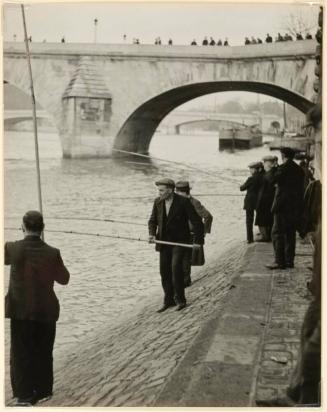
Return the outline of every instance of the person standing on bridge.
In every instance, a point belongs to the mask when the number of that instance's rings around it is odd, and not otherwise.
[[[177,243],[192,244],[189,223],[189,220],[193,226],[194,234],[193,242],[193,247],[198,247],[204,243],[204,228],[201,219],[195,210],[189,199],[183,197],[173,192],[175,184],[173,180],[165,178],[160,180],[155,183],[158,188],[159,197],[155,199],[151,215],[148,223],[149,231],[149,242],[153,243],[157,240],[172,242]],[[186,305],[183,271],[182,265],[187,248],[175,245],[170,245],[156,244],[156,250],[160,252],[160,272],[162,285],[164,293],[164,299],[163,306],[157,311],[160,313],[177,304],[177,311],[182,310]]]
[[[209,44],[210,46],[214,46],[216,44],[213,38],[211,37],[210,36],[210,40]]]
[[[203,222],[204,226],[204,234],[210,233],[212,225],[213,217],[209,211],[203,206],[199,200],[191,196],[190,192],[191,188],[188,181],[180,181],[176,183],[176,194],[180,195],[189,199],[194,207],[197,213],[201,218]],[[192,250],[187,248],[184,258],[183,262],[184,280],[184,286],[187,287],[191,285],[191,276],[192,254]],[[200,256],[201,261],[193,262],[197,265],[204,265],[204,259],[203,246],[200,250]],[[192,239],[193,240],[194,233],[193,226],[189,222]]]
[[[69,281],[70,275],[63,262],[59,250],[52,247],[45,243],[40,237],[44,227],[42,214],[37,211],[28,211],[23,218],[22,229],[24,233],[24,239],[14,242],[6,242],[4,256],[5,265],[11,266],[8,292],[5,299],[5,312],[6,318],[10,318],[11,341],[10,356],[10,372],[13,395],[17,400],[16,406],[31,406],[37,402],[44,401],[52,396],[53,384],[53,351],[56,329],[56,322],[59,317],[59,303],[53,289],[55,281],[65,286]]]

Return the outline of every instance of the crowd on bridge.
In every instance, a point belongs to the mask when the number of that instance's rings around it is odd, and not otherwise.
[[[280,42],[289,41],[293,41],[293,37],[288,33],[283,34],[282,36],[279,32],[273,41],[272,37],[268,32],[265,39],[266,44],[267,43]],[[261,44],[263,43],[262,39],[258,37],[256,38],[252,35],[251,38],[247,37],[245,37],[244,43],[245,45],[256,44]],[[312,35],[308,32],[307,32],[304,39],[301,33],[296,33],[296,37],[295,35],[296,40],[308,40],[312,39]]]
[[[191,41],[190,45],[195,46],[199,45],[206,46],[230,46],[227,36],[223,41],[220,37],[216,42],[213,37],[209,37],[205,36],[201,42],[198,42],[195,38]],[[282,42],[287,41],[291,41],[294,39],[290,34],[286,33],[282,36],[279,32],[274,40],[268,32],[265,39],[265,43]],[[262,44],[263,40],[259,37],[252,36],[250,37],[245,37],[244,43],[245,45],[256,44]],[[304,38],[300,32],[296,33],[295,40],[307,40],[312,39],[312,35],[308,32],[306,34]],[[164,45],[165,43],[162,41],[160,36],[155,38],[154,43],[156,45]],[[132,38],[132,44],[140,45],[141,43],[140,38]],[[172,38],[169,38],[166,44],[172,46],[174,44]],[[66,43],[65,36],[62,36],[60,40],[61,43]],[[127,36],[125,33],[123,36],[123,41],[125,44],[127,40]],[[17,39],[17,35],[16,34],[12,35],[15,42]],[[32,42],[32,36],[29,36],[27,41]],[[47,39],[43,39],[43,43],[45,43]]]

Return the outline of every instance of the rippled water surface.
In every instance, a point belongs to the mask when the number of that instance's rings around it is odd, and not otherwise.
[[[205,172],[179,165],[134,157],[120,159],[78,160],[62,159],[60,141],[57,135],[42,133],[40,137],[40,157],[44,215],[47,229],[85,232],[147,238],[147,221],[156,193],[154,182],[157,178],[165,176],[178,180],[190,180],[194,192],[214,216],[212,232],[206,239],[205,253],[207,262],[222,253],[227,246],[245,239],[243,199],[239,191],[239,183],[245,179],[248,173],[246,167],[249,162],[258,160],[270,150],[265,147],[234,153],[218,152],[218,136],[198,135],[154,135],[149,151],[153,157],[186,163]],[[58,327],[58,338],[60,342],[56,350],[68,350],[70,346],[79,342],[85,334],[105,324],[115,325],[125,317],[141,308],[144,301],[153,295],[162,296],[158,268],[158,256],[153,246],[141,241],[130,241],[51,232],[45,231],[46,242],[61,249],[62,256],[71,274],[71,282],[67,287],[56,286],[56,291],[61,303],[61,315]],[[5,184],[5,227],[19,227],[21,217],[26,210],[37,208],[37,194],[33,134],[28,132],[5,132],[4,150]],[[81,217],[122,220],[138,223],[138,225],[71,220],[54,220],[53,217]],[[5,241],[22,237],[20,232],[5,230]],[[196,268],[193,272],[195,277],[201,268]],[[8,270],[6,270],[6,285],[8,281]]]

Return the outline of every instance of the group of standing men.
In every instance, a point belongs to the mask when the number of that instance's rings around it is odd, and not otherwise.
[[[262,162],[251,163],[249,167],[251,175],[244,184],[239,187],[241,191],[247,191],[244,202],[244,207],[246,214],[247,242],[252,244],[253,240],[253,223],[258,226],[261,234],[259,241],[268,242],[272,240],[275,254],[275,262],[265,265],[270,269],[280,269],[293,268],[294,264],[296,237],[296,231],[300,229],[301,218],[303,207],[305,174],[302,168],[294,161],[295,151],[287,146],[281,149],[282,164],[278,166],[278,158],[274,156],[267,156],[262,159]],[[256,210],[256,218],[254,222],[254,213]]]

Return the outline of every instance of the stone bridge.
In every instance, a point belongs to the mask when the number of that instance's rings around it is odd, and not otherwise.
[[[277,121],[283,126],[283,118],[277,115],[271,114],[263,114],[256,112],[251,114],[243,113],[223,113],[214,111],[210,112],[192,110],[188,111],[184,110],[175,110],[167,116],[166,116],[160,124],[160,131],[170,134],[179,134],[180,130],[185,126],[193,125],[195,126],[214,125],[219,129],[223,128],[238,127],[244,125],[250,126],[251,125],[258,124],[261,130],[266,132],[271,128],[271,124],[273,121]]]
[[[305,113],[313,106],[315,57],[316,44],[315,40],[230,47],[131,45],[30,43],[35,93],[37,101],[51,116],[60,136],[65,157],[85,157],[110,156],[112,147],[147,154],[153,134],[162,120],[174,109],[192,99],[211,93],[231,91],[244,91],[260,93],[281,99]],[[24,43],[4,42],[4,80],[28,93],[29,82]]]
[[[33,114],[31,110],[4,110],[3,116],[4,122],[4,126],[12,126],[20,122],[33,119]],[[44,110],[37,110],[37,119],[41,119],[52,120],[49,116],[48,112]]]

